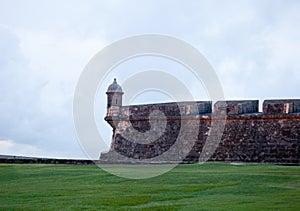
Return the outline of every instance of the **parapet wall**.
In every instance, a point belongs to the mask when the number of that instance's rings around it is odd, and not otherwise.
[[[177,162],[175,161],[194,162],[198,162],[200,155],[210,133],[212,120],[222,122],[225,126],[223,134],[214,153],[209,159],[216,161],[247,162],[259,162],[289,164],[300,165],[300,100],[265,100],[263,104],[263,112],[258,112],[258,100],[248,100],[246,101],[220,101],[214,104],[214,108],[212,113],[212,103],[207,101],[169,103],[126,106],[110,108],[105,119],[113,127],[113,137],[110,151],[107,153],[102,153],[100,159],[104,161],[115,162],[130,161],[128,162],[147,161],[160,155],[169,154],[164,157],[164,161]],[[143,144],[128,139],[136,135],[128,129],[132,127],[137,131],[144,134],[156,128],[151,128],[151,123],[162,121],[163,119],[167,122],[163,134],[151,143]],[[195,129],[194,125],[199,125],[196,129],[198,133],[195,143],[190,140],[194,133]],[[189,151],[188,155],[183,157],[176,148],[185,151]],[[186,128],[183,133],[178,133],[184,124]],[[173,147],[175,142],[180,142],[179,146]],[[126,139],[123,135],[125,131],[127,134]],[[194,146],[189,147],[190,142]],[[158,131],[151,131],[157,134]]]
[[[239,114],[256,113],[258,112],[258,100],[246,100],[242,101],[218,101],[218,102],[214,104],[214,112],[215,114],[224,115],[231,115],[235,114],[237,115]]]
[[[180,102],[174,103],[176,102],[166,103],[154,104],[134,105],[118,107],[113,107],[108,109],[107,117],[113,117],[115,116],[119,118],[127,118],[130,116],[135,116],[133,117],[139,118],[148,117],[150,113],[156,110],[162,111],[167,113],[165,114],[168,116],[181,115],[187,116],[194,115],[199,115],[212,113],[212,102],[210,101],[189,101],[185,102]],[[180,113],[177,112],[180,111]]]
[[[300,100],[299,100],[293,99],[295,100],[265,100],[263,104],[263,113],[266,114],[283,114],[296,113],[300,112]]]

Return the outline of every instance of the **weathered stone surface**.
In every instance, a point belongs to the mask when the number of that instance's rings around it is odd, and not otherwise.
[[[280,113],[284,114],[295,113],[300,112],[300,100],[296,99],[292,99],[288,100],[265,100],[263,104],[263,113],[266,114],[280,114]]]
[[[210,159],[215,161],[254,162],[295,164],[299,165],[300,159],[299,153],[300,145],[300,114],[296,115],[286,116],[272,116],[268,117],[264,116],[257,116],[253,118],[248,116],[240,117],[230,117],[222,121],[226,121],[226,125],[224,131],[220,144],[214,154]],[[196,155],[200,154],[202,148],[205,141],[204,139],[199,138],[190,154],[185,160],[190,162],[193,161],[197,161],[198,157]]]
[[[217,102],[214,106],[215,113],[211,113],[211,102],[187,102],[156,104],[125,106],[119,107],[116,112],[110,112],[111,116],[106,116],[105,119],[113,128],[113,136],[110,152],[101,154],[100,160],[112,162],[139,162],[147,161],[156,162],[155,158],[159,155],[161,156],[169,152],[167,156],[163,157],[165,162],[174,162],[178,161],[191,162],[198,162],[203,147],[211,131],[211,122],[212,118],[225,123],[225,128],[220,142],[216,150],[209,160],[218,161],[247,162],[258,162],[292,164],[300,165],[300,114],[298,108],[300,100],[289,101],[271,101],[269,100],[264,102],[264,113],[258,113],[258,101],[235,101]],[[152,142],[143,144],[124,138],[122,133],[132,127],[141,133],[146,133],[152,130],[151,124],[159,122],[166,119],[166,127],[161,136]],[[293,107],[287,112],[283,112],[282,107],[279,106],[288,103]],[[195,127],[199,122],[199,126],[197,129],[198,135],[194,143],[192,138]],[[189,153],[186,157],[183,157],[178,151],[184,151]],[[183,133],[178,134],[183,125],[186,127]],[[176,140],[180,143],[174,147]],[[190,142],[195,144],[189,148]],[[154,134],[159,132],[155,130]]]
[[[214,104],[214,112],[215,114],[224,115],[243,114],[250,113],[254,113],[258,112],[258,100],[242,100],[244,101],[238,100],[240,101],[218,101],[218,102]]]

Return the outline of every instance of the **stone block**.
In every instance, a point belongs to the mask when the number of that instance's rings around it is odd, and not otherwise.
[[[214,104],[214,114],[221,115],[235,115],[239,114],[256,113],[258,112],[258,100],[245,100],[241,101],[219,101]]]
[[[300,112],[300,100],[298,99],[287,99],[283,100],[265,100],[263,103],[263,113],[266,114],[283,114],[296,113]]]

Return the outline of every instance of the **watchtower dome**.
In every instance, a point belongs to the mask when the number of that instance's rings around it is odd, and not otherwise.
[[[121,87],[117,82],[115,78],[113,82],[110,86],[109,84],[109,86],[106,93],[107,95],[107,108],[110,108],[114,106],[118,106],[118,107],[122,106],[122,95],[124,94]]]

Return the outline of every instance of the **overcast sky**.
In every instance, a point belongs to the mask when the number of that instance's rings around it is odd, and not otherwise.
[[[81,149],[77,139],[73,123],[72,110],[72,102],[76,83],[82,70],[92,57],[104,47],[114,42],[129,36],[150,33],[169,35],[185,41],[197,48],[208,60],[216,72],[222,84],[226,99],[254,99],[287,98],[300,98],[300,1],[270,1],[156,1],[131,1],[127,0],[119,1],[30,1],[0,0],[0,154],[10,154],[32,156],[82,158],[87,156]],[[109,145],[111,130],[103,120],[106,105],[105,88],[100,87],[98,97],[99,118],[97,123],[106,142]],[[103,86],[111,83],[113,78],[109,76]],[[97,146],[99,151],[107,149],[108,146]],[[136,101],[142,103],[143,97]],[[158,99],[153,97],[155,103]]]

